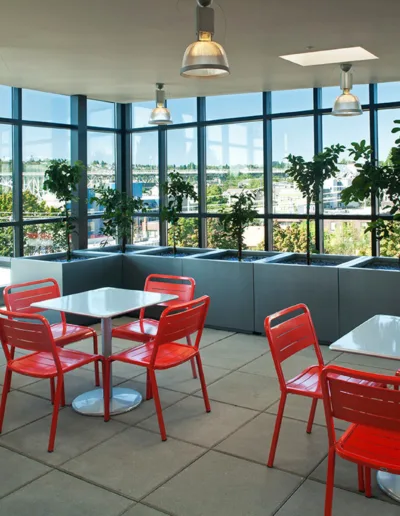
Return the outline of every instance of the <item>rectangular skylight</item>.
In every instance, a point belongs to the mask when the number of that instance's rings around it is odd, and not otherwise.
[[[280,56],[281,58],[302,66],[311,66],[338,63],[352,63],[358,61],[377,59],[379,58],[361,47],[348,47],[350,48],[345,48],[320,51],[310,51],[304,53]]]

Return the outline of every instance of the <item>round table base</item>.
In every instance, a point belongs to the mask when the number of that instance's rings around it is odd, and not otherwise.
[[[382,490],[386,494],[390,497],[400,503],[400,476],[385,472],[381,471],[378,471],[377,476],[377,481],[379,486]]]
[[[96,389],[82,394],[73,400],[72,406],[75,411],[83,415],[94,416],[104,416],[103,389]],[[140,393],[132,389],[114,387],[112,391],[112,397],[110,400],[110,414],[115,415],[125,413],[140,405],[142,398]]]

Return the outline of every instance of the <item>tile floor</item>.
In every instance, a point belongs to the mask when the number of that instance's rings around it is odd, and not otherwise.
[[[160,440],[153,402],[145,402],[132,412],[115,417],[106,425],[101,419],[79,416],[68,406],[61,410],[55,452],[50,454],[46,452],[51,410],[48,382],[15,377],[6,413],[4,431],[0,439],[0,516],[161,516],[166,514],[180,516],[323,516],[327,444],[322,405],[318,410],[312,436],[305,433],[309,401],[292,397],[288,402],[274,469],[267,469],[266,463],[279,395],[277,380],[265,338],[206,329],[204,334],[202,354],[212,407],[211,414],[205,414],[198,381],[191,378],[190,364],[158,375],[166,425],[169,438],[164,444]],[[357,493],[356,467],[338,459],[334,500],[334,514],[342,516],[374,516],[379,513],[391,516],[400,515],[400,507],[385,496],[374,483],[372,500]],[[369,370],[393,372],[393,362],[336,354],[324,346],[323,353],[326,362],[334,361]],[[92,366],[67,375],[66,392],[68,404],[79,393],[93,388],[93,370]],[[144,393],[145,376],[140,368],[122,365],[114,367],[114,384],[132,387]],[[293,374],[315,361],[308,349],[285,364],[287,374]],[[119,350],[130,345],[117,338],[113,345]],[[74,348],[90,351],[90,342],[84,341]],[[337,431],[345,430],[345,424],[338,422]],[[125,320],[114,320],[115,326]],[[0,366],[5,358],[0,355]]]

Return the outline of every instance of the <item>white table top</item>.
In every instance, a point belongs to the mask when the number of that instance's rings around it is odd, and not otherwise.
[[[171,295],[140,291],[107,287],[39,302],[31,304],[32,306],[48,310],[52,310],[98,318],[111,318],[129,312],[179,298],[175,295]]]
[[[400,360],[400,317],[385,315],[376,315],[347,334],[342,337],[331,345],[330,349],[337,351],[368,355],[376,357]]]

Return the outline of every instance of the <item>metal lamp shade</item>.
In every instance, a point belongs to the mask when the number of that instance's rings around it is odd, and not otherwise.
[[[226,76],[230,74],[229,65],[225,51],[221,45],[211,40],[207,41],[201,41],[201,40],[189,45],[184,54],[180,75],[184,77],[203,78],[214,78]]]
[[[332,115],[337,116],[357,116],[363,113],[360,102],[358,97],[354,95],[349,92],[345,92],[337,97],[332,111]]]
[[[173,123],[170,112],[166,107],[160,106],[156,106],[151,113],[150,118],[148,123],[152,125],[168,125]]]

